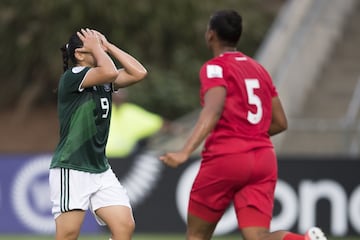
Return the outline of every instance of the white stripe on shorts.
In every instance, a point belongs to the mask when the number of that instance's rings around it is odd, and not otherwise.
[[[70,190],[69,183],[70,182],[69,177],[69,169],[61,168],[61,174],[60,178],[61,184],[61,189],[60,206],[61,212],[66,212],[70,210],[69,207],[69,202],[70,198],[69,194]]]

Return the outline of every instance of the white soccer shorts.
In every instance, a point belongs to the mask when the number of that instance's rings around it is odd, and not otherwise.
[[[85,211],[89,209],[91,210],[95,217],[97,222],[101,225],[106,225],[95,213],[96,210],[102,207],[112,206],[117,205],[126,206],[131,209],[130,201],[126,189],[121,184],[110,167],[105,173],[91,173],[69,169],[59,168],[55,168],[50,170],[49,176],[50,190],[50,195],[53,206],[52,211],[55,219],[62,214],[61,213],[73,210],[80,209]]]

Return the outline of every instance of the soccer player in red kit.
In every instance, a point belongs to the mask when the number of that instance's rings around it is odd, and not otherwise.
[[[275,87],[267,71],[253,59],[236,50],[236,46],[240,38],[242,30],[242,17],[232,9],[215,12],[210,19],[205,36],[208,47],[212,50],[214,57],[203,65],[200,71],[200,78],[201,84],[200,95],[202,110],[192,133],[182,149],[177,152],[168,152],[159,158],[170,167],[176,167],[185,162],[193,151],[206,139],[202,155],[201,167],[191,189],[188,211],[187,236],[188,240],[210,239],[220,218],[230,204],[234,203],[239,228],[244,240],[327,240],[322,231],[316,227],[312,228],[304,235],[283,231],[270,232],[269,228],[273,210],[275,186],[277,179],[277,159],[270,137],[287,129],[287,120]]]

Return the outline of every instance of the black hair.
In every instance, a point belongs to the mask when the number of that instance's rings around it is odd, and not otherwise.
[[[242,32],[242,18],[236,11],[232,10],[222,10],[215,12],[211,17],[209,23],[209,29],[215,31],[217,34],[220,40],[232,47],[236,46],[241,36]]]
[[[83,43],[76,33],[74,33],[69,39],[68,43],[61,47],[60,49],[62,53],[63,61],[63,68],[64,72],[68,69],[69,65],[68,64],[69,59],[71,60],[72,64],[76,64],[77,62],[76,58],[75,57],[75,49],[83,47]]]

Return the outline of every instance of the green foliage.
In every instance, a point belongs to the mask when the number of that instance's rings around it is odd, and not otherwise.
[[[148,77],[139,85],[129,88],[130,100],[141,105],[170,119],[178,117],[199,106],[198,95],[199,90],[198,71],[202,63],[211,56],[204,44],[204,33],[208,19],[213,11],[224,8],[235,8],[244,16],[244,32],[239,49],[249,55],[253,55],[266,33],[279,7],[285,0],[212,0],[202,1],[184,0],[180,1],[158,0],[151,1],[147,0],[128,1],[108,0],[101,1],[91,0],[81,0],[77,1],[63,0],[52,1],[44,0],[2,0],[0,4],[0,33],[2,37],[0,48],[1,56],[0,60],[2,81],[4,87],[0,89],[0,107],[13,107],[15,103],[23,102],[30,107],[35,107],[41,104],[55,104],[56,95],[53,91],[62,72],[62,61],[59,49],[67,40],[73,32],[83,27],[88,27],[96,29],[104,33],[109,40],[141,61],[149,71]]]

